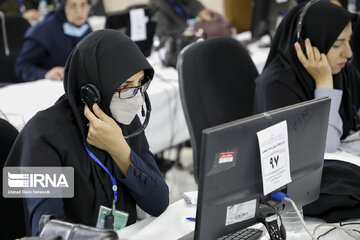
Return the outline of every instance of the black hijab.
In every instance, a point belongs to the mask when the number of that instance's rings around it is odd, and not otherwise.
[[[266,75],[267,69],[275,59],[281,61],[284,67],[292,70],[296,78],[296,82],[290,82],[284,83],[290,88],[304,101],[314,99],[315,81],[303,66],[298,59],[295,51],[294,44],[297,40],[297,27],[299,16],[305,4],[299,4],[290,11],[284,18],[278,28],[266,62],[263,75]],[[321,53],[327,53],[339,35],[349,22],[354,20],[355,16],[343,8],[328,1],[318,1],[311,6],[304,17],[301,32],[301,39],[309,38],[313,46],[317,47]],[[334,88],[343,90],[343,94],[340,109],[340,115],[343,121],[343,136],[347,135],[351,129],[354,129],[354,117],[356,113],[353,108],[353,102],[355,102],[356,95],[351,91],[353,84],[350,82],[352,78],[352,71],[347,69],[350,67],[348,65],[344,70],[333,76]],[[286,95],[285,91],[278,94]]]
[[[101,94],[101,98],[100,107],[107,115],[112,116],[110,110],[110,103],[115,90],[130,77],[141,70],[152,79],[154,72],[152,68],[137,46],[126,36],[118,31],[105,29],[96,31],[86,37],[78,44],[69,57],[65,67],[64,82],[65,94],[73,111],[84,141],[87,135],[87,129],[86,125],[88,121],[83,114],[84,109],[84,105],[80,98],[80,87],[88,83],[92,83],[98,88]],[[141,134],[127,141],[135,153],[139,154],[143,151],[148,149],[149,147],[144,134]],[[142,125],[137,115],[130,125],[120,125],[125,136],[137,130]]]

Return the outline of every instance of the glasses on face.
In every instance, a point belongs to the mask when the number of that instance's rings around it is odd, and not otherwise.
[[[150,77],[145,76],[143,80],[140,81],[140,85],[139,86],[131,87],[126,87],[128,86],[118,88],[115,92],[116,92],[119,94],[119,98],[122,99],[128,99],[133,97],[137,94],[139,90],[143,93],[147,90],[149,86],[152,79],[150,79]]]
[[[83,10],[88,10],[90,8],[90,4],[86,3],[82,3],[79,5],[75,3],[71,3],[73,4],[66,5],[66,8],[72,11],[74,11],[79,8],[80,10],[85,11]]]

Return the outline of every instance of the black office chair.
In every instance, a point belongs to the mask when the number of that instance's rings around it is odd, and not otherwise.
[[[4,198],[1,194],[0,201],[0,210],[1,214],[4,218],[4,221],[2,221],[0,235],[0,239],[14,239],[22,237],[26,235],[23,203],[22,199],[18,198]],[[3,169],[5,161],[16,138],[18,134],[18,130],[5,120],[1,118],[0,119],[0,168],[1,166],[0,183],[3,187]]]
[[[18,78],[15,73],[14,67],[16,59],[23,45],[24,35],[26,31],[30,25],[21,15],[17,14],[8,13],[4,13],[0,11],[0,82],[15,83],[22,82],[22,79]]]
[[[259,74],[247,51],[237,40],[227,37],[219,37],[210,39],[192,44],[185,48],[181,53],[178,59],[177,68],[179,73],[180,89],[180,94],[185,116],[189,130],[193,152],[194,177],[197,182],[199,175],[199,165],[202,130],[210,127],[252,115],[255,85],[255,79]]]

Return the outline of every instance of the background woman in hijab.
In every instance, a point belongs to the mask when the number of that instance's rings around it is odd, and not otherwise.
[[[70,166],[74,167],[75,189],[74,198],[49,198],[39,199],[29,198],[25,199],[27,222],[33,235],[37,234],[39,218],[43,214],[52,214],[57,218],[92,226],[96,225],[100,206],[112,207],[112,202],[114,197],[112,189],[113,184],[107,172],[91,157],[86,148],[96,156],[116,179],[117,193],[116,209],[129,214],[127,226],[136,222],[136,204],[151,215],[158,216],[167,208],[169,200],[169,193],[167,185],[156,164],[154,157],[150,151],[144,132],[129,139],[123,138],[141,127],[140,121],[136,114],[144,103],[143,94],[155,73],[137,46],[126,36],[118,31],[110,30],[99,30],[89,35],[80,42],[69,57],[65,67],[64,83],[65,93],[54,106],[40,112],[29,121],[19,135],[6,162],[6,166]],[[93,106],[93,113],[83,103],[80,97],[80,88],[89,83],[94,84],[99,90],[101,97],[101,102]]]
[[[55,12],[48,14],[44,20],[32,27],[26,32],[24,44],[15,64],[15,69],[17,76],[25,81],[32,81],[40,79],[63,80],[65,62],[71,51],[80,40],[92,31],[87,21],[90,8],[89,0],[62,0],[59,9]]]
[[[353,15],[343,8],[327,1],[318,1],[311,6],[304,17],[301,32],[301,38],[305,39],[306,53],[302,51],[297,41],[296,30],[300,14],[304,5],[296,6],[285,16],[278,29],[266,63],[264,72],[256,80],[255,111],[260,112],[266,111],[316,98],[331,97],[331,104],[326,147],[326,151],[335,151],[340,143],[340,139],[346,137],[351,131],[359,129],[357,113],[360,105],[358,93],[359,89],[359,71],[347,61],[352,57],[352,51],[350,45]],[[360,192],[358,185],[360,178],[360,168],[349,163],[338,161],[325,161],[324,165],[320,199],[304,209],[305,214],[323,218],[331,222],[360,217]]]
[[[269,54],[264,71],[256,81],[256,91],[255,108],[256,112],[262,112],[316,98],[328,96],[332,99],[326,150],[330,152],[336,150],[340,143],[340,138],[346,137],[351,131],[357,129],[358,122],[355,118],[359,109],[358,86],[358,72],[347,62],[352,56],[352,51],[349,43],[352,32],[352,22],[354,16],[341,7],[326,1],[319,1],[310,7],[304,18],[301,31],[301,38],[305,40],[306,52],[310,57],[302,57],[301,50],[297,43],[296,31],[300,10],[304,5],[296,6],[285,18],[279,27]],[[298,59],[297,52],[302,58]]]

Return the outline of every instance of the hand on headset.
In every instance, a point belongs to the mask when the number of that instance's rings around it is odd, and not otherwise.
[[[127,170],[130,164],[130,154],[131,150],[129,146],[125,140],[121,128],[117,124],[114,119],[105,114],[99,107],[96,103],[93,106],[93,113],[85,103],[84,111],[84,115],[89,121],[89,128],[87,137],[86,141],[90,144],[109,153],[124,175],[126,176]]]
[[[310,39],[305,39],[306,56],[304,53],[299,43],[297,41],[295,44],[296,53],[299,60],[307,71],[313,78],[315,80],[316,88],[333,88],[333,81],[330,64],[328,62],[327,58],[325,54],[320,52],[317,47],[313,47],[311,44]]]

